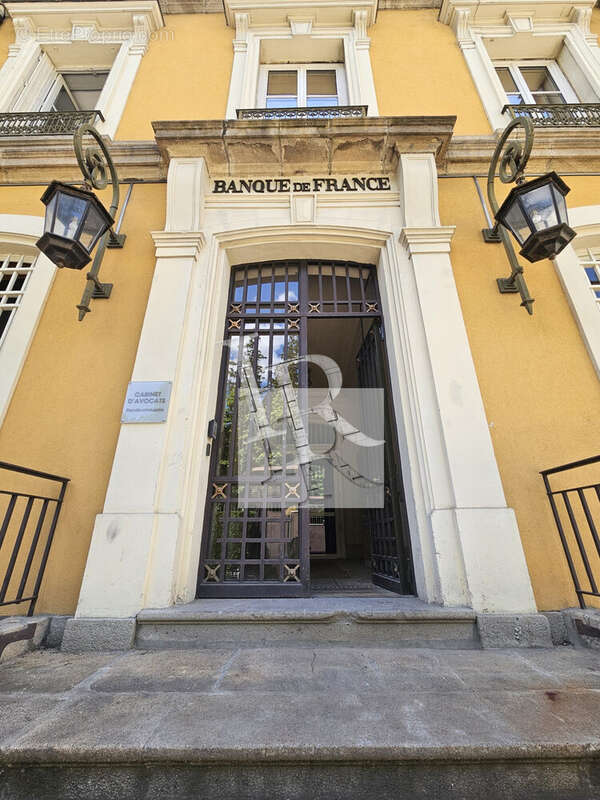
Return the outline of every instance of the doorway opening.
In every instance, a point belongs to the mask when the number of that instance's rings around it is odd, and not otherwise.
[[[201,597],[261,597],[374,591],[375,586],[402,594],[414,594],[414,579],[381,309],[374,265],[329,261],[287,261],[243,265],[232,270],[219,396],[216,413],[197,595]]]

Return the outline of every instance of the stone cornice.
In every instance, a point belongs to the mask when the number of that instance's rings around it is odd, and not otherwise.
[[[358,171],[373,174],[389,174],[395,171],[399,153],[414,152],[434,152],[440,175],[476,174],[486,176],[497,139],[496,135],[451,135],[452,118],[423,118],[430,121],[420,127],[409,122],[416,118],[367,118],[368,127],[342,126],[315,126],[311,120],[307,133],[291,120],[282,129],[268,125],[270,133],[253,121],[243,121],[240,128],[235,122],[232,137],[230,123],[212,122],[155,123],[157,141],[118,141],[108,143],[122,180],[165,180],[170,156],[205,156],[211,176],[244,175],[345,174]],[[80,180],[71,136],[50,136],[46,137],[0,137],[0,183],[32,182],[39,184],[55,179]],[[596,128],[537,130],[528,172],[541,174],[553,169],[565,173],[600,173],[600,137]],[[252,126],[251,136],[243,132],[249,122]]]
[[[443,165],[456,117],[435,117],[385,117],[354,119],[295,120],[163,121],[153,123],[157,143],[166,163],[173,157],[205,157],[210,176],[293,175],[310,174],[389,173],[395,170],[400,152],[433,153],[439,166]]]
[[[600,172],[600,138],[597,128],[588,128],[564,129],[536,129],[532,154],[528,164],[527,173],[544,173],[553,169],[559,171],[575,173]],[[472,136],[462,135],[453,137],[448,148],[444,167],[439,173],[444,174],[487,174],[498,136],[491,135]]]
[[[493,25],[495,23],[505,23],[507,16],[528,14],[538,20],[550,21],[554,20],[563,22],[569,19],[573,12],[578,9],[592,8],[597,0],[526,0],[468,0],[442,0],[439,18],[440,22],[457,28],[457,15],[467,15],[471,24]]]
[[[0,182],[5,183],[29,182],[42,183],[53,179],[78,180],[82,177],[75,156],[72,136],[49,136],[45,137],[0,137]],[[121,180],[161,180],[166,178],[166,169],[155,142],[141,141],[137,142],[117,141],[108,144]]]
[[[240,13],[248,15],[250,24],[262,26],[287,25],[290,17],[301,16],[312,20],[316,26],[323,25],[328,27],[342,25],[353,25],[353,18],[354,12],[360,10],[366,12],[366,23],[368,27],[375,22],[377,11],[377,0],[223,0],[225,15],[227,24],[235,28],[235,15]]]
[[[158,0],[80,0],[61,2],[54,0],[19,0],[15,2],[9,2],[5,4],[12,18],[24,19],[28,21],[33,32],[39,29],[43,31],[70,30],[75,21],[79,23],[84,22],[98,23],[98,30],[109,31],[134,30],[135,26],[134,17],[141,15],[146,17],[149,31],[155,31],[163,26],[162,14]]]

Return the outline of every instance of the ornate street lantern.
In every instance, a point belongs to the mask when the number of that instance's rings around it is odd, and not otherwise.
[[[119,203],[119,181],[114,163],[101,136],[91,124],[84,123],[74,133],[74,148],[80,170],[84,178],[84,188],[78,188],[56,181],[49,185],[41,199],[46,207],[44,234],[36,243],[39,249],[58,266],[79,270],[89,263],[93,249],[98,244],[92,265],[86,275],[86,284],[81,301],[78,306],[80,322],[90,310],[89,304],[92,299],[109,299],[114,284],[100,282],[98,275],[106,248],[123,248],[126,236],[119,233],[120,219],[116,231],[112,228]],[[108,212],[90,189],[103,190],[110,184],[112,188],[112,201]],[[84,136],[91,136],[97,145],[84,148]]]
[[[496,279],[500,293],[520,293],[522,300],[521,305],[532,315],[534,299],[530,296],[523,274],[523,268],[518,262],[508,231],[513,234],[521,246],[520,254],[532,263],[547,258],[554,259],[577,234],[569,227],[565,197],[570,189],[559,176],[554,172],[526,182],[523,174],[533,147],[533,123],[528,117],[518,116],[507,125],[498,142],[489,168],[487,185],[489,202],[496,221],[493,227],[482,230],[485,242],[502,242],[511,267],[510,277]],[[503,184],[516,183],[500,207],[496,199],[494,183],[498,166],[498,176]],[[516,141],[508,142],[509,137],[517,127],[524,128],[525,140],[523,144]]]
[[[114,221],[94,193],[58,182],[54,180],[46,190],[41,199],[46,206],[44,234],[36,243],[39,249],[57,266],[81,270],[91,259],[91,253],[99,239],[112,225]]]
[[[571,190],[554,171],[539,178],[527,182],[513,188],[496,214],[496,220],[510,230],[522,247],[520,254],[532,263],[547,258],[554,259],[577,234],[569,227],[565,196]]]

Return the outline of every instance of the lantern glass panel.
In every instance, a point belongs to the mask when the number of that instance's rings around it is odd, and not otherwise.
[[[531,230],[527,220],[516,198],[512,205],[505,215],[505,223],[510,229],[521,245],[530,236]]]
[[[557,188],[558,187],[554,186],[552,188],[555,202],[558,209],[559,217],[559,223],[568,223],[568,218],[567,209],[565,197]]]
[[[52,223],[58,195],[55,193],[50,202],[46,205],[45,216],[45,231],[52,232]]]
[[[99,213],[92,203],[90,207],[81,232],[79,239],[82,245],[90,252],[93,248],[98,238],[106,228],[106,224],[104,219]]]
[[[57,235],[72,239],[76,238],[77,231],[88,206],[88,201],[59,191],[58,194],[58,206],[54,228],[53,232]]]
[[[547,184],[520,195],[520,200],[525,212],[529,218],[533,227],[534,231],[540,231],[559,224],[552,196],[551,185]]]

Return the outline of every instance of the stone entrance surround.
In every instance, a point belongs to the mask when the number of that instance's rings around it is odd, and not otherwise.
[[[469,607],[480,613],[531,614],[536,609],[514,512],[506,506],[453,277],[449,252],[454,228],[441,225],[438,209],[436,160],[444,158],[454,118],[375,120],[328,120],[303,126],[298,121],[217,123],[155,123],[156,139],[168,165],[166,229],[154,234],[157,262],[132,379],[173,381],[171,408],[165,425],[122,425],[103,513],[97,517],[75,620],[131,619],[143,609],[169,606],[194,600],[208,464],[205,452],[207,426],[215,407],[229,270],[232,264],[287,258],[332,258],[377,264],[385,322],[418,594],[425,603]],[[307,176],[385,174],[391,189],[365,192],[212,193],[213,180],[295,173],[300,148]]]

